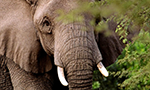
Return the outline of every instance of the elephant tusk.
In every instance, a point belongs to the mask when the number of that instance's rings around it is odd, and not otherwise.
[[[102,63],[103,62],[99,62],[97,65],[97,66],[99,70],[102,74],[103,75],[106,77],[109,75],[108,71],[106,69]]]
[[[62,68],[58,66],[57,69],[59,79],[62,85],[67,86],[68,84],[68,83],[65,78],[64,73],[64,72],[63,68]]]

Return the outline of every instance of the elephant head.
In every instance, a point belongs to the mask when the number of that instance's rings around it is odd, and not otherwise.
[[[77,21],[72,21],[71,23],[67,23],[67,24],[61,21],[56,20],[59,16],[58,12],[56,11],[60,9],[67,13],[68,12],[72,10],[78,6],[76,0],[31,0],[27,0],[31,6],[35,8],[34,12],[33,17],[34,24],[37,29],[37,34],[44,49],[49,56],[54,55],[54,61],[56,66],[58,66],[58,75],[60,80],[63,85],[68,85],[68,81],[69,83],[69,89],[91,89],[92,87],[92,82],[93,68],[97,65],[100,71],[106,76],[108,76],[108,72],[107,71],[101,62],[102,58],[102,56],[96,42],[94,32],[94,27],[90,25],[90,21],[92,18],[92,16],[85,13],[82,14],[84,18],[84,20],[82,23]],[[64,70],[66,73],[67,81],[66,81],[64,73]],[[74,17],[77,18],[79,17]],[[85,29],[84,31],[82,30]]]

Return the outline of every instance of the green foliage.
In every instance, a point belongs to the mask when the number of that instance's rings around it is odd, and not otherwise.
[[[107,78],[101,75],[101,73],[97,70],[94,71],[93,80],[93,87],[92,85],[93,89],[94,90],[100,90],[98,89],[103,90],[117,90],[118,86],[117,85],[119,81],[117,78],[118,77],[114,77],[114,73],[113,72],[109,72],[109,76]],[[94,83],[95,85],[95,81],[97,83],[99,83],[99,87],[97,87],[98,85],[95,87]],[[115,68],[110,68],[113,69],[115,70],[117,68],[113,67]],[[110,71],[108,68],[107,69]]]
[[[122,90],[123,88],[128,89],[133,89],[131,90],[136,89],[141,90],[146,89],[150,89],[150,70],[149,72],[150,62],[149,64],[150,60],[150,42],[148,42],[150,39],[150,34],[147,32],[141,32],[138,37],[138,38],[133,44],[129,45],[127,45],[126,49],[125,47],[124,54],[125,54],[123,58],[120,57],[117,63],[119,65],[120,69],[121,70],[117,72],[119,72],[121,71],[120,75],[119,73],[119,78],[121,78],[125,76],[127,78],[120,84],[119,85]],[[145,39],[146,37],[146,41]]]
[[[100,87],[100,83],[97,81],[93,82],[93,86],[92,84],[93,89],[98,89]]]
[[[120,35],[120,39],[124,42],[122,43],[127,43],[128,39],[127,41],[127,34],[128,36],[127,30],[130,23],[130,20],[126,20],[126,18],[122,20],[121,20],[117,27],[115,32],[118,33],[119,37]]]
[[[133,43],[127,44],[126,48],[124,49],[122,53],[118,58],[117,62],[107,68],[109,70],[110,74],[111,75],[107,78],[102,77],[99,72],[99,74],[94,73],[94,81],[99,81],[100,85],[100,88],[103,90],[108,90],[111,88],[112,88],[111,90],[121,89],[122,90],[149,90],[150,88],[150,69],[149,71],[150,63],[150,34],[149,32],[145,32],[141,31],[137,37],[137,38]],[[95,79],[95,77],[99,77],[99,79]]]

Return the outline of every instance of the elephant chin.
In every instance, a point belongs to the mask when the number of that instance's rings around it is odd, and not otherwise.
[[[68,83],[66,79],[65,80],[64,69],[58,66],[57,69],[59,79],[62,85],[67,86],[68,86]],[[99,70],[102,74],[103,76],[108,77],[109,73],[108,72],[102,63],[103,62],[99,62],[97,65],[97,66]]]

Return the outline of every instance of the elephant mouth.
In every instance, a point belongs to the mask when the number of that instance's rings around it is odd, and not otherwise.
[[[68,83],[66,79],[65,78],[64,72],[64,68],[58,66],[57,69],[58,76],[60,81],[62,85],[67,86],[68,86]],[[103,62],[99,62],[97,65],[97,66],[99,70],[103,76],[108,77],[109,73],[108,72],[102,63]]]

